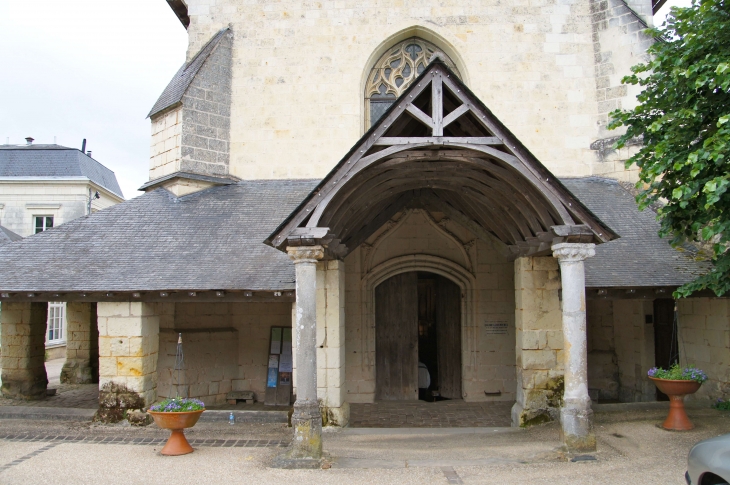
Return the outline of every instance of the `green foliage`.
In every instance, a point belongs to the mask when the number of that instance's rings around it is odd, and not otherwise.
[[[205,409],[205,404],[200,400],[193,398],[182,398],[179,397],[175,398],[168,398],[150,407],[149,410],[155,412],[178,412],[197,411]]]
[[[664,27],[649,29],[646,33],[659,39],[649,49],[650,61],[632,67],[633,74],[624,78],[622,83],[640,86],[644,89],[638,97],[639,105],[631,110],[614,110],[609,128],[626,127],[626,133],[618,140],[617,147],[621,148],[632,138],[643,137],[643,147],[626,162],[628,167],[635,164],[640,168],[640,180],[636,187],[642,190],[636,199],[642,209],[656,202],[663,206],[657,212],[661,223],[660,236],[672,236],[672,244],[677,246],[687,242],[696,242],[709,247],[714,266],[711,272],[680,288],[674,297],[685,297],[695,291],[707,288],[712,290],[719,296],[730,290],[730,191],[730,54],[730,0],[694,0],[689,8],[673,8]]]
[[[698,369],[693,366],[689,366],[684,368],[680,367],[678,363],[674,363],[670,368],[666,370],[660,367],[651,368],[648,372],[648,376],[659,379],[676,380],[690,380],[695,381],[701,384],[707,380],[708,378],[704,371]]]
[[[715,409],[728,411],[729,409],[730,411],[730,401],[726,401],[721,399],[719,399],[711,406]]]

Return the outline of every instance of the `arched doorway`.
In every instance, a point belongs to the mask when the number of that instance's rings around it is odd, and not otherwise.
[[[397,274],[387,279],[375,288],[376,383],[376,400],[417,400],[460,399],[462,395],[461,360],[461,289],[449,279],[434,273],[413,271]]]

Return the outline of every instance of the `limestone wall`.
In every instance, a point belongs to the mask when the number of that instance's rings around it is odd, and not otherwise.
[[[592,400],[619,400],[619,383],[618,364],[614,336],[613,300],[587,300],[587,318],[588,381],[589,393]]]
[[[152,180],[175,172],[180,171],[181,155],[182,119],[182,106],[178,107],[151,118],[151,142],[150,165],[150,180]]]
[[[604,101],[627,100],[634,94],[619,88],[616,82],[638,59],[647,42],[637,38],[634,23],[627,23],[613,2],[518,2],[430,0],[418,4],[351,0],[336,2],[304,3],[292,1],[252,3],[242,7],[237,0],[189,0],[189,60],[220,29],[230,24],[234,35],[230,157],[232,174],[244,178],[286,178],[323,177],[365,131],[363,89],[370,65],[390,46],[411,36],[419,36],[440,47],[454,60],[468,86],[547,167],[559,176],[597,174],[591,143],[603,135],[597,122],[613,105]],[[648,0],[630,1],[636,10],[650,4]]]
[[[707,373],[709,380],[702,385],[699,391],[687,399],[714,400],[720,398],[727,400],[730,396],[730,300],[726,298],[691,298],[677,300],[680,361],[681,365],[694,365]]]
[[[638,300],[627,299],[613,301],[614,326],[614,334],[619,377],[619,398],[621,402],[652,401],[656,399],[655,386],[647,377],[648,370],[655,366],[654,351],[654,339],[653,324],[646,324],[646,315],[653,315],[653,305],[652,300]]]
[[[558,293],[561,287],[561,283],[557,260],[552,257],[522,257],[514,261],[515,326],[517,394],[512,412],[513,425],[524,426],[557,419],[557,408],[562,404],[564,366],[563,349],[562,315]]]
[[[423,210],[407,210],[396,215],[345,259],[346,319],[346,385],[348,402],[373,402],[375,395],[375,327],[373,307],[374,287],[382,280],[399,272],[410,271],[430,271],[447,277],[462,287],[462,362],[463,398],[468,401],[502,400],[510,401],[515,399],[514,348],[514,300],[512,264],[500,252],[490,245],[476,240],[472,234],[440,213],[430,214]]]
[[[99,333],[99,383],[102,388],[109,382],[137,393],[143,400],[145,405],[151,405],[157,398],[159,331],[173,316],[174,308],[173,304],[133,302],[98,302],[97,307],[97,322]]]
[[[253,390],[257,400],[264,401],[271,326],[291,326],[291,303],[176,303],[173,318],[161,326],[161,352],[159,368],[160,383],[159,388],[162,396],[170,392],[170,369],[174,368],[178,332],[182,333],[187,372],[185,377],[190,385],[189,391],[190,397],[197,397],[210,405],[224,403],[226,393],[232,390]]]

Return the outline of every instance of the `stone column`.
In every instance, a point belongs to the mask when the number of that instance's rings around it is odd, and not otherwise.
[[[322,420],[317,397],[316,292],[316,277],[317,261],[323,258],[324,254],[322,246],[287,247],[287,252],[294,262],[296,274],[296,316],[294,328],[297,366],[296,382],[297,396],[292,417],[294,432],[292,444],[286,453],[275,461],[274,466],[285,468],[319,468],[322,452]]]
[[[157,399],[157,366],[159,343],[159,322],[167,308],[174,312],[174,306],[169,304],[138,302],[98,302],[97,307],[98,312],[99,346],[99,362],[100,408],[96,418],[101,421],[114,422],[121,420],[125,410],[146,408]]]
[[[349,405],[345,400],[345,265],[343,261],[333,260],[318,262],[317,267],[317,340],[318,398],[322,401],[322,412],[324,424],[335,426],[346,426],[349,419]]]
[[[592,429],[592,413],[587,384],[587,346],[586,323],[585,279],[584,260],[595,255],[595,244],[561,243],[552,246],[553,256],[559,260],[561,272],[562,294],[562,321],[564,340],[564,377],[565,383],[564,402],[560,412],[562,440],[569,451],[592,451],[596,449],[595,436]]]
[[[79,384],[86,384],[98,382],[98,336],[96,303],[68,302],[66,309],[66,321],[67,325],[66,336],[67,345],[66,350],[66,360],[62,369],[60,379],[62,383]]]
[[[45,399],[48,380],[45,367],[45,337],[47,322],[47,303],[43,302],[11,303],[5,302],[0,315],[1,320],[2,358],[2,395],[7,398],[34,400]]]

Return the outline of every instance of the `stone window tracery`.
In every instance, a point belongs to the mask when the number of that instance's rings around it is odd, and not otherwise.
[[[413,37],[399,43],[387,50],[385,54],[375,63],[369,75],[365,90],[365,99],[366,127],[370,128],[425,69],[431,60],[435,57],[442,59],[455,74],[460,77],[459,72],[454,63],[443,51],[431,43],[417,37]]]

